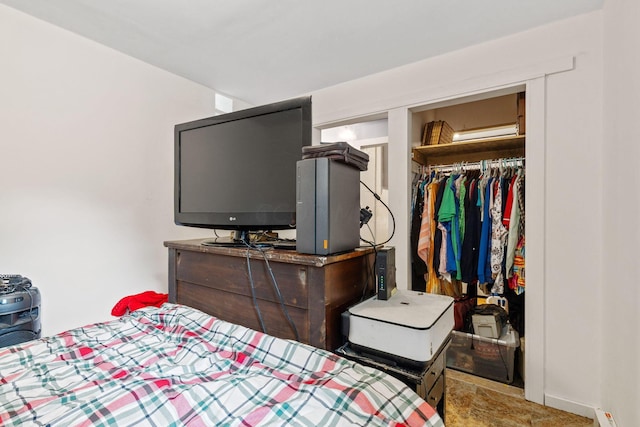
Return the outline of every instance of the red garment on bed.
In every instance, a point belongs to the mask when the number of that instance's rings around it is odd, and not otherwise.
[[[168,301],[168,294],[157,293],[154,291],[146,291],[141,293],[125,297],[116,303],[111,312],[112,316],[122,316],[129,312],[148,306],[152,306],[159,307],[163,304]]]

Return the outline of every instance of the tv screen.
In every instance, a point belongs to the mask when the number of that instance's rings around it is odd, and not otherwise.
[[[311,144],[311,97],[303,97],[185,123],[175,126],[175,193],[174,208],[176,224],[214,229],[237,230],[244,234],[250,231],[268,231],[295,228],[296,198],[296,162],[301,159],[303,146]]]

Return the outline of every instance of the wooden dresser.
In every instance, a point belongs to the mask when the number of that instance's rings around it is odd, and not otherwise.
[[[282,338],[295,339],[294,330],[287,318],[285,311],[296,326],[300,341],[323,349],[334,350],[343,344],[341,329],[341,314],[350,306],[360,301],[362,297],[372,295],[375,283],[373,273],[375,257],[373,248],[359,249],[343,254],[325,256],[301,254],[291,250],[266,249],[262,252],[239,247],[205,246],[200,239],[180,241],[168,241],[163,244],[169,249],[169,301],[194,307],[221,319],[261,331],[258,313],[254,305],[248,265],[249,260],[255,296],[267,333]],[[284,304],[284,309],[268,268],[270,266]]]

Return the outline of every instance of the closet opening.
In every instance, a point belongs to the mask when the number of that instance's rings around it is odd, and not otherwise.
[[[412,171],[410,225],[410,289],[448,295],[455,298],[456,323],[447,355],[447,367],[511,385],[524,388],[525,288],[525,186],[526,172],[525,145],[526,136],[525,85],[411,109]]]

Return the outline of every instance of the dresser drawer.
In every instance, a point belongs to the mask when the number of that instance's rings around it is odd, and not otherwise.
[[[259,300],[258,305],[266,330],[263,331],[257,311],[250,296],[231,293],[186,282],[177,282],[177,298],[181,303],[200,310],[220,319],[286,339],[296,339],[294,329],[287,319],[283,319],[283,308],[279,303]],[[307,310],[291,306],[286,306],[287,313],[290,317],[298,333],[299,340],[310,345],[310,335],[309,314]],[[210,303],[215,300],[215,304]]]
[[[432,389],[430,390],[426,400],[432,407],[437,408],[440,402],[444,396],[444,392],[445,376],[441,374],[437,379]]]
[[[233,257],[215,254],[179,250],[176,254],[176,281],[190,283],[225,292],[241,295],[251,295],[252,291],[251,281],[248,272],[247,261],[246,257]],[[268,265],[260,258],[250,258],[251,276],[253,280],[253,288],[258,299],[279,303],[278,293],[272,279],[268,267],[270,266],[285,304],[305,309],[308,307],[308,266],[294,266],[272,261]]]
[[[443,372],[445,365],[445,352],[441,352],[438,356],[433,362],[429,368],[424,378],[425,383],[425,387],[427,391],[432,389],[434,385]]]

